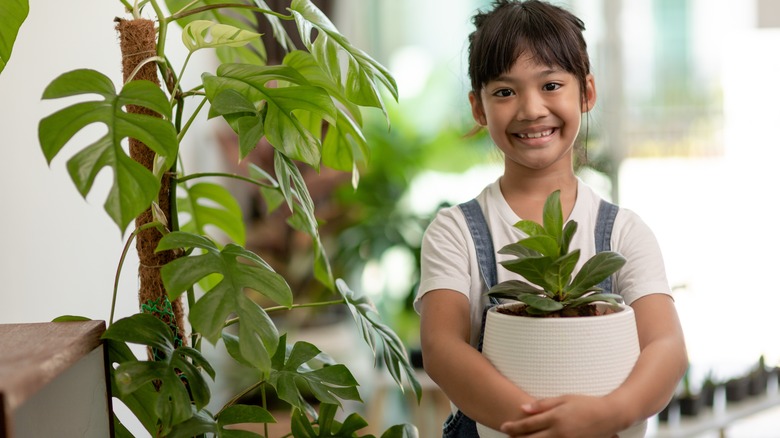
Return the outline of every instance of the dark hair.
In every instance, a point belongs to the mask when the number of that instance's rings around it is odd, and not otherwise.
[[[494,0],[492,10],[485,12],[479,11],[472,20],[476,28],[469,36],[469,73],[472,88],[478,100],[482,88],[490,81],[495,79],[509,70],[520,55],[528,54],[543,65],[559,67],[575,76],[579,82],[581,93],[585,93],[586,76],[590,73],[590,63],[584,38],[582,33],[585,29],[582,21],[565,9],[542,1],[534,0],[521,1],[513,0]]]

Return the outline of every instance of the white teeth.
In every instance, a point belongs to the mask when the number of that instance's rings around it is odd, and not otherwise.
[[[546,131],[535,133],[522,133],[517,135],[521,138],[527,138],[531,139],[540,138],[552,134],[553,130],[551,129]]]

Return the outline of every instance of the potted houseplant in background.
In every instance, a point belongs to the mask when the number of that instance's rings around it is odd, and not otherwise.
[[[316,346],[304,341],[289,343],[270,315],[303,307],[346,306],[370,350],[400,386],[405,378],[419,398],[420,388],[400,339],[378,318],[372,303],[332,274],[326,250],[318,235],[319,224],[300,166],[328,167],[352,173],[354,184],[371,151],[362,133],[362,108],[384,109],[382,87],[397,99],[396,84],[385,68],[342,36],[328,18],[309,0],[295,0],[275,11],[264,1],[119,0],[129,17],[117,19],[123,62],[124,83],[117,88],[106,75],[90,69],[73,70],[55,78],[43,93],[43,99],[79,99],[40,121],[39,138],[45,158],[50,164],[81,129],[93,124],[104,125],[105,135],[84,146],[66,164],[77,190],[86,198],[101,170],[110,168],[114,180],[103,207],[122,233],[130,227],[122,261],[134,241],[139,255],[139,313],[114,321],[113,306],[106,334],[112,394],[131,410],[151,436],[268,436],[268,424],[277,421],[265,407],[238,404],[244,392],[273,390],[290,408],[291,436],[359,436],[366,423],[357,413],[338,412],[342,400],[360,400],[356,382],[346,365],[334,363]],[[258,188],[272,207],[287,210],[289,226],[311,240],[311,269],[315,278],[332,291],[328,300],[296,304],[288,283],[260,257],[243,247],[244,232],[241,211],[229,193],[211,181],[215,178],[235,178]],[[263,139],[274,147],[274,172],[252,167],[249,177],[217,172],[187,174],[182,167],[182,141],[199,111],[224,120],[237,134],[242,159]],[[211,394],[206,379],[215,379],[215,371],[201,352],[202,341],[221,343],[234,361],[258,371],[259,379],[215,413],[206,409]],[[215,49],[220,61],[215,73],[194,73],[203,80],[190,90],[182,87],[190,54],[203,49]],[[13,40],[26,15],[27,0],[12,0],[0,9],[14,24],[0,31],[4,41]],[[260,21],[271,26],[273,38],[287,53],[280,65],[266,65],[265,46],[257,31]],[[181,65],[173,66],[165,48],[177,42],[167,40],[169,26],[182,26],[182,38],[189,54]],[[414,436],[414,426],[400,425],[389,428],[382,436]],[[294,22],[303,44],[295,47],[281,21]],[[116,417],[113,426],[117,436],[133,436]],[[148,358],[138,358],[128,344],[147,346]],[[0,69],[10,55],[10,46],[0,46]],[[305,400],[304,392],[318,400],[318,410]],[[60,321],[84,318],[64,315]],[[255,432],[235,431],[238,426]]]
[[[518,301],[492,307],[487,313],[482,353],[503,374],[534,397],[543,398],[566,394],[605,395],[620,385],[630,373],[639,355],[639,343],[633,310],[623,303],[619,295],[603,292],[597,285],[622,267],[626,261],[620,254],[610,251],[600,252],[586,262],[577,274],[572,275],[580,255],[580,250],[570,250],[569,245],[577,229],[577,223],[571,220],[564,224],[560,202],[560,192],[556,191],[549,196],[544,206],[543,225],[525,219],[514,225],[529,236],[503,248],[498,253],[509,254],[514,258],[500,262],[505,268],[522,276],[526,280],[509,280],[495,285],[489,292],[490,296]],[[644,436],[646,426],[644,422],[620,433],[620,438]],[[501,437],[505,435],[478,423],[480,437]]]
[[[680,415],[690,417],[694,417],[698,415],[706,405],[705,404],[706,401],[703,392],[704,388],[695,389],[691,381],[691,370],[689,368],[684,375],[681,382],[682,388],[681,394],[677,395],[677,400],[679,404]]]

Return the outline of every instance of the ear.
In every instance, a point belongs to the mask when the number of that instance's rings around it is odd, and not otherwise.
[[[585,113],[591,110],[595,105],[597,96],[595,82],[594,78],[592,74],[588,74],[586,77],[585,86],[585,92],[583,98],[581,112]]]
[[[474,91],[470,91],[468,96],[472,111],[472,115],[475,121],[481,126],[487,125],[486,117],[484,111],[482,103]]]

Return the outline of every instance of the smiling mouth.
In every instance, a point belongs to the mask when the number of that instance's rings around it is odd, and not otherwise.
[[[554,131],[556,129],[552,128],[554,129],[549,129],[544,131],[533,133],[519,133],[515,135],[521,139],[535,139],[545,137],[551,135]]]

